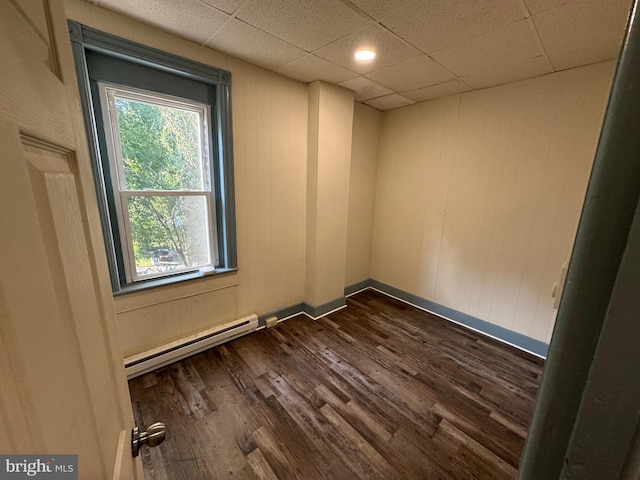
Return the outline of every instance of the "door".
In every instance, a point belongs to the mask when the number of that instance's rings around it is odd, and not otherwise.
[[[75,76],[63,7],[60,0],[12,0],[0,2],[0,181],[0,423],[0,452],[23,454],[78,454],[80,478],[101,479],[142,479],[140,461],[132,458],[130,443],[133,418],[117,335],[114,309],[80,110]]]

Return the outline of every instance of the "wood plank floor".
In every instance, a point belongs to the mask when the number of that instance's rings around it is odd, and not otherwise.
[[[129,385],[138,426],[160,421],[167,423],[167,440],[158,448],[142,450],[146,479],[176,480],[199,479],[514,479],[543,369],[540,360],[375,292],[366,290],[348,299],[348,307],[318,321],[299,316],[132,380]]]

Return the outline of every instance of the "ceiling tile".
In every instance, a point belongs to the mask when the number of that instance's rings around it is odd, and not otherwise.
[[[558,71],[608,60],[617,59],[621,45],[618,45],[617,42],[611,42],[614,44],[587,48],[582,49],[568,50],[555,53],[548,55],[554,70]]]
[[[338,0],[299,0],[295,1],[281,0],[254,0],[238,12],[237,17],[254,26],[303,49],[310,52],[326,45],[348,34],[354,30],[363,28],[372,21]]]
[[[467,85],[457,80],[447,82],[408,92],[402,92],[403,96],[411,99],[417,102],[421,102],[465,92],[472,90]]]
[[[288,64],[278,69],[277,72],[289,77],[300,80],[307,83],[317,80],[323,80],[332,83],[339,83],[357,76],[357,74],[313,55],[309,55]]]
[[[532,15],[536,15],[543,12],[570,2],[573,0],[524,0],[527,7]]]
[[[520,1],[511,0],[473,1],[429,0],[421,0],[405,7],[383,19],[382,24],[427,54],[461,42],[525,18],[526,12]]]
[[[537,16],[533,19],[547,54],[555,53],[570,50],[579,50],[605,44],[614,44],[621,45],[630,5],[630,0],[582,0],[571,2]]]
[[[234,18],[211,39],[207,42],[207,46],[257,65],[274,70],[304,56],[306,52],[262,31]]]
[[[342,84],[354,90],[360,102],[397,93],[418,102],[463,91],[519,80],[523,78],[616,58],[619,52],[631,0],[86,0],[161,29],[168,43],[176,35],[305,82],[319,80]],[[355,49],[367,46],[377,51],[378,57],[369,64],[357,63],[353,57]],[[25,6],[33,0],[14,0]]]
[[[541,56],[533,59],[529,59],[498,68],[492,68],[468,76],[462,77],[462,80],[474,89],[484,88],[504,84],[538,76],[554,72],[549,60],[546,56]]]
[[[363,102],[368,105],[383,111],[401,107],[417,103],[412,100],[402,96],[398,94],[393,94],[386,96],[377,98]]]
[[[350,2],[376,20],[380,20],[381,18],[398,9],[414,1],[415,0],[350,0]]]
[[[133,2],[129,0],[100,0],[100,5],[138,20],[190,40],[203,43],[230,17],[226,14],[197,0],[140,0]]]
[[[532,24],[530,20],[525,20],[477,37],[457,45],[435,53],[430,56],[456,76],[461,76],[485,70],[490,67],[497,67],[514,63],[523,60],[540,56],[544,54]]]
[[[380,26],[376,25],[343,38],[330,45],[315,52],[316,55],[327,60],[361,74],[364,74],[390,66],[420,55],[419,51],[403,42]],[[373,50],[378,54],[373,62],[363,64],[356,61],[353,56],[355,51],[361,48],[368,48]]]
[[[401,91],[414,90],[420,88],[445,82],[454,78],[453,76],[424,54],[397,65],[372,72],[366,76],[374,81],[395,91]]]
[[[225,12],[230,14],[236,11],[246,0],[201,0],[201,1],[214,7]]]
[[[374,82],[364,77],[359,77],[342,82],[339,85],[352,90],[355,92],[355,101],[362,101],[381,96],[391,94],[393,93],[393,91]]]

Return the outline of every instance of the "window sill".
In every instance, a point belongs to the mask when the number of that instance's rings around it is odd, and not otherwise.
[[[238,271],[238,268],[217,268],[213,273],[203,274],[198,271],[194,272],[148,280],[122,286],[120,290],[112,293],[115,296],[119,296],[131,293],[143,291],[159,287],[180,283],[187,281],[218,276]]]

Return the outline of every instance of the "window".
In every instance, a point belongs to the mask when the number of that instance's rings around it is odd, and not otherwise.
[[[126,280],[130,282],[191,270],[217,263],[215,246],[211,241],[215,236],[215,223],[212,216],[211,178],[209,164],[208,130],[209,106],[192,102],[107,85],[99,83],[100,95],[116,209],[115,213],[120,231],[125,233],[121,238]]]
[[[201,276],[200,268],[214,266],[218,273],[236,269],[229,87],[230,75],[226,72],[114,37],[73,22],[69,22],[90,150],[94,159],[94,172],[114,293],[124,293]]]

